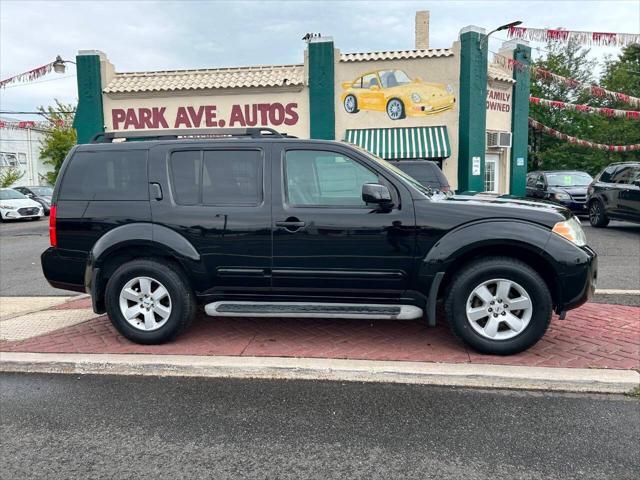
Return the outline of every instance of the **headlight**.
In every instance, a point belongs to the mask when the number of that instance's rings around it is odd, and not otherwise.
[[[0,208],[8,210],[16,210],[17,208],[17,207],[10,205],[4,205],[0,204]]]
[[[414,93],[411,94],[411,100],[415,103],[419,103],[421,100],[421,98],[419,94],[414,92]]]
[[[585,246],[586,244],[586,238],[580,222],[576,217],[572,217],[572,218],[563,222],[559,222],[555,224],[552,230],[555,233],[565,238],[580,247]]]
[[[449,94],[453,94],[454,93],[454,89],[452,85],[448,84],[447,83],[446,90]]]
[[[571,199],[570,195],[566,193],[554,193],[553,195],[552,193],[552,198],[556,200],[562,201]]]

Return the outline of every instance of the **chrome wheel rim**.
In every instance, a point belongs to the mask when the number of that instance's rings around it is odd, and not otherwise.
[[[355,109],[355,98],[350,95],[346,97],[344,102],[345,108],[348,113],[352,113]]]
[[[594,223],[598,223],[600,219],[600,215],[599,206],[596,202],[591,207],[590,211],[591,219],[592,219]]]
[[[477,286],[471,293],[467,300],[466,307],[466,314],[467,320],[476,333],[484,338],[498,341],[511,339],[523,332],[529,324],[533,313],[533,305],[530,296],[522,286],[511,280],[499,278],[486,281]]]
[[[128,324],[137,329],[143,331],[153,331],[162,327],[168,320],[171,314],[172,308],[172,303],[168,290],[158,281],[149,277],[135,277],[126,283],[121,290],[119,298],[119,306],[122,314]]]
[[[394,100],[396,99],[390,101],[387,108],[387,112],[390,118],[394,120],[398,119],[401,117],[403,108],[402,103],[398,100]]]

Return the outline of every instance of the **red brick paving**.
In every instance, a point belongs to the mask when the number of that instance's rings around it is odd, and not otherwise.
[[[640,369],[640,307],[633,307],[602,304],[588,304],[569,313],[564,321],[554,318],[546,335],[534,347],[520,354],[507,357],[482,355],[474,352],[453,336],[443,320],[436,329],[429,329],[420,321],[381,321],[321,319],[214,318],[201,315],[190,329],[171,343],[158,346],[143,346],[132,343],[119,335],[104,316],[45,335],[18,342],[0,342],[0,351],[79,353],[121,353],[307,357],[466,363],[479,363],[560,367]],[[68,302],[55,308],[87,308],[91,299],[85,298]]]

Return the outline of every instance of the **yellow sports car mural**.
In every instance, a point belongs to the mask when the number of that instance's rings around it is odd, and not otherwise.
[[[452,86],[436,83],[427,83],[418,78],[411,80],[403,70],[381,70],[364,74],[352,82],[342,83],[343,91],[341,100],[347,113],[355,113],[361,110],[385,111],[391,120],[398,120],[408,116],[423,116],[438,113],[451,109],[456,104]]]

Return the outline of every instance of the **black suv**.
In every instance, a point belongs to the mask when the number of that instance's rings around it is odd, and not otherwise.
[[[611,219],[623,220],[640,223],[640,162],[613,163],[600,172],[588,189],[588,197],[589,217],[591,225],[595,227],[606,227]]]
[[[576,215],[585,215],[588,213],[586,200],[587,200],[587,188],[593,179],[588,173],[577,171],[535,171],[527,174],[526,185],[526,196],[532,198],[549,200],[560,204],[568,208]]]
[[[579,222],[568,210],[550,204],[489,198],[447,196],[432,192],[393,165],[361,149],[341,142],[294,139],[263,129],[164,132],[155,138],[144,132],[105,133],[92,144],[75,146],[64,162],[54,191],[50,220],[51,247],[41,255],[44,274],[53,287],[91,293],[95,313],[107,312],[118,331],[135,342],[152,344],[171,340],[191,323],[199,303],[210,316],[333,317],[406,320],[424,318],[434,326],[437,300],[443,298],[448,319],[453,331],[481,353],[510,354],[531,347],[547,330],[553,310],[563,317],[566,311],[587,302],[595,287],[597,256],[587,245]],[[139,141],[112,142],[115,136]]]

